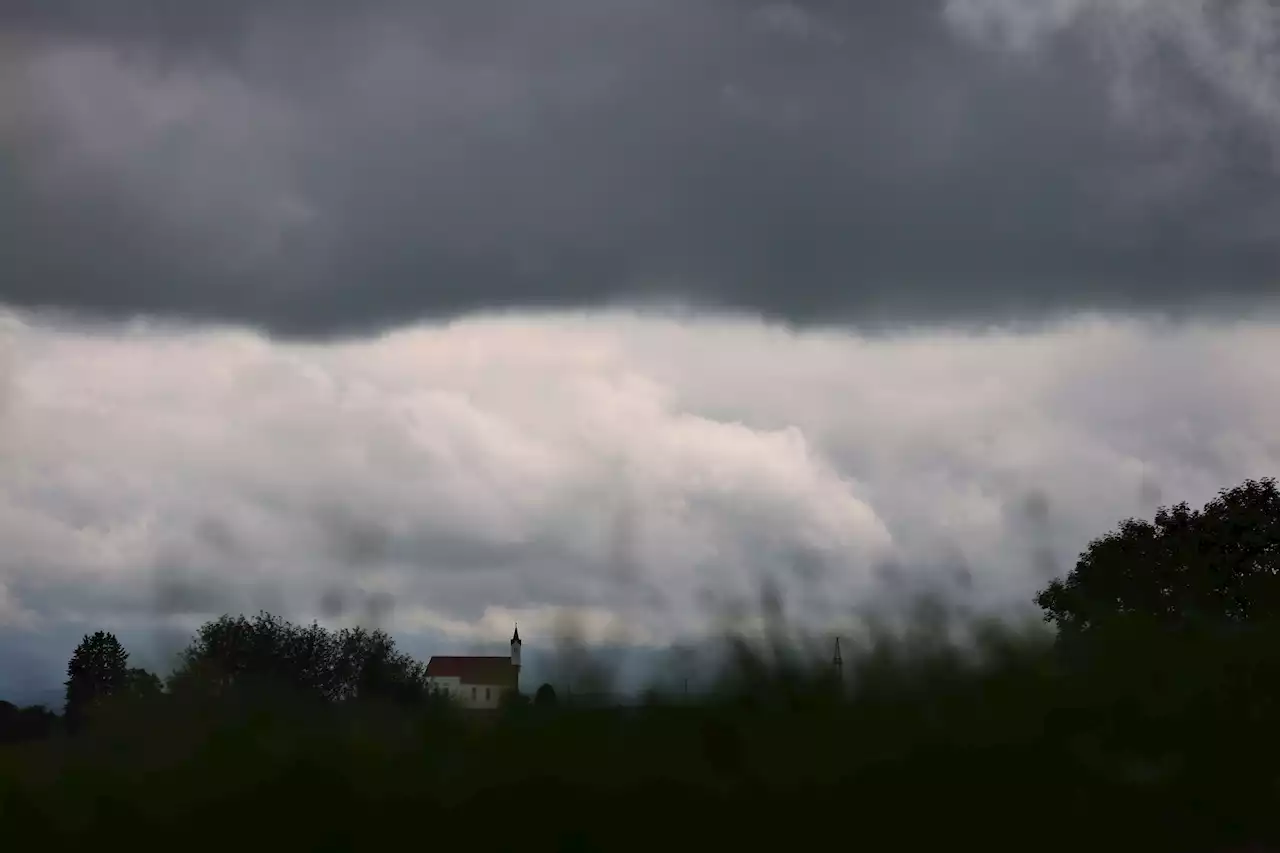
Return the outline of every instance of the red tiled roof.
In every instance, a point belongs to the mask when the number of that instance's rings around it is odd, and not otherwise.
[[[427,677],[458,678],[462,683],[500,686],[515,685],[518,670],[507,656],[432,656],[427,665]]]

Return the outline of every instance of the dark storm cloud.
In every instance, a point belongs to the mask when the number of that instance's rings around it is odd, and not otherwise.
[[[1225,80],[1170,27],[1151,27],[1138,74],[1133,46],[1099,38],[1088,17],[1071,18],[1028,51],[1008,51],[965,30],[965,8],[1001,5],[927,0],[757,6],[734,0],[591,0],[322,3],[285,0],[195,3],[0,0],[0,31],[24,46],[15,121],[0,123],[0,300],[128,314],[139,311],[249,321],[286,333],[328,333],[484,308],[583,305],[673,298],[802,321],[975,319],[1085,308],[1180,309],[1271,292],[1280,252],[1275,236],[1274,124],[1264,94],[1241,106],[1239,76]],[[133,105],[187,103],[186,119],[126,138],[72,181],[48,179],[57,140],[101,132],[83,107],[69,130],[43,81],[60,67],[65,88],[94,76],[104,112],[119,91],[66,58],[92,47],[106,48]],[[1140,117],[1117,112],[1117,80],[1142,94]],[[1266,59],[1273,41],[1219,45]],[[175,207],[178,184],[201,200]],[[1155,3],[1125,18],[1161,14]]]

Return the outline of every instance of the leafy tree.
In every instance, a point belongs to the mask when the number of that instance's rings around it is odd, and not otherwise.
[[[231,689],[269,684],[330,697],[334,690],[333,637],[316,624],[302,629],[263,611],[254,618],[224,616],[201,625],[190,645],[180,653],[178,666],[170,678],[170,686],[176,693],[196,692],[206,695],[219,695]]]
[[[125,691],[129,696],[139,699],[148,699],[156,696],[163,692],[163,685],[161,679],[153,673],[141,668],[130,668],[126,674]]]
[[[558,701],[556,693],[553,686],[549,683],[543,683],[537,690],[534,697],[534,705],[538,707],[555,707]]]
[[[1047,621],[1055,623],[1062,634],[1081,634],[1122,620],[1146,622],[1161,627],[1207,627],[1280,619],[1280,491],[1272,477],[1221,490],[1202,510],[1192,510],[1185,502],[1157,512],[1153,523],[1131,518],[1121,523],[1117,530],[1092,542],[1065,579],[1055,580],[1035,597]]]
[[[58,724],[58,716],[42,706],[29,706],[20,708],[6,701],[0,701],[0,743],[10,743],[47,738],[52,734]]]
[[[332,632],[314,624],[301,627],[264,612],[253,618],[224,616],[202,626],[191,643],[180,655],[180,663],[169,681],[173,691],[217,695],[233,688],[260,687],[283,688],[332,701],[376,698],[415,702],[425,696],[425,670],[422,664],[396,649],[394,640],[384,632],[358,628]]]
[[[81,726],[94,705],[104,699],[117,693],[129,683],[128,653],[113,633],[98,631],[91,635],[85,635],[73,653],[67,668],[65,716],[69,727],[75,729]]]
[[[395,648],[395,640],[383,631],[368,631],[362,628],[341,630],[336,637],[337,662],[342,698],[387,699],[410,702],[420,700],[426,696],[425,666]]]

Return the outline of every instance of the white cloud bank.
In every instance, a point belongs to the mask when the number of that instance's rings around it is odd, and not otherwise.
[[[750,321],[644,316],[620,313],[478,319],[341,344],[285,344],[242,331],[131,326],[86,328],[10,315],[0,331],[0,629],[63,625],[142,627],[264,607],[296,618],[377,619],[396,632],[428,632],[470,642],[502,640],[516,618],[527,637],[551,631],[559,607],[578,608],[590,634],[659,642],[706,622],[706,591],[751,594],[763,577],[774,576],[800,614],[852,607],[892,579],[913,584],[971,579],[970,596],[981,605],[1025,604],[1050,570],[1064,571],[1092,537],[1165,501],[1203,502],[1221,487],[1280,469],[1280,335],[1274,322],[1164,326],[1121,320],[1079,319],[1046,330],[978,334],[923,332],[867,339],[840,332],[796,333]]]

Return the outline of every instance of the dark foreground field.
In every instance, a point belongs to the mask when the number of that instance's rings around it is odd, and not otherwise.
[[[832,685],[829,671],[781,665],[764,653],[740,657],[714,695],[622,708],[517,705],[483,722],[422,702],[313,702],[258,688],[197,700],[162,694],[103,707],[85,732],[0,747],[0,836],[22,849],[140,848],[350,850],[390,849],[563,850],[733,848],[954,849],[1216,851],[1280,839],[1279,629],[1258,625],[1228,633],[1125,630],[1067,649],[1038,633],[986,632],[978,654],[939,642],[883,642],[845,651],[844,690]]]

